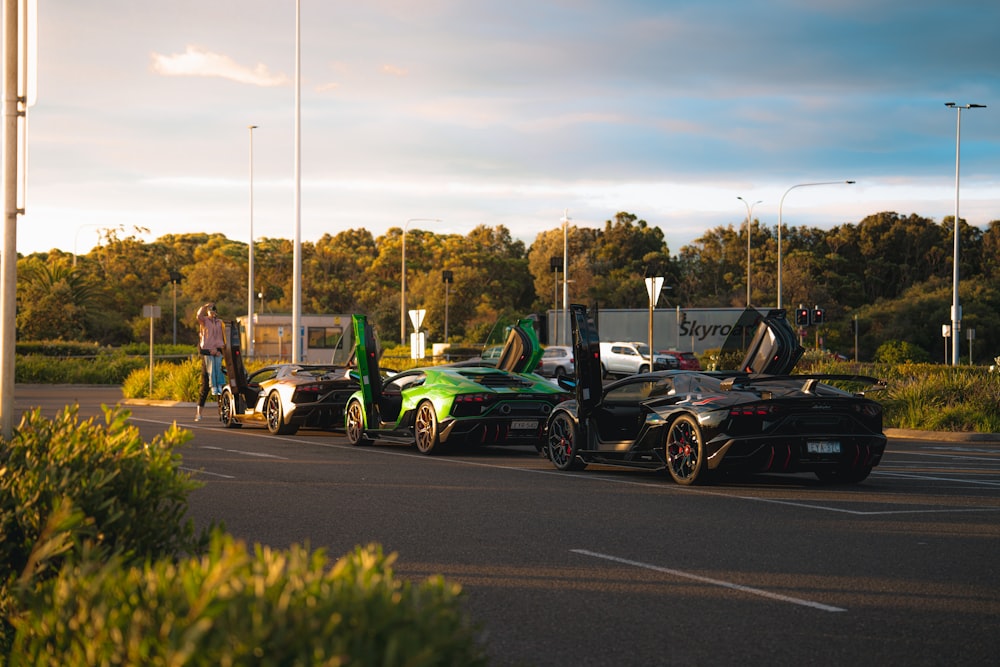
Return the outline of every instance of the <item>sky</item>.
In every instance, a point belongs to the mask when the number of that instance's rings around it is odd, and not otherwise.
[[[671,254],[716,226],[741,226],[749,211],[764,225],[834,227],[886,210],[941,220],[956,213],[956,141],[961,120],[959,216],[980,227],[1000,218],[1000,7],[996,0],[504,0],[428,0],[300,0],[300,87],[296,87],[296,0],[38,0],[37,101],[28,111],[27,196],[16,236],[21,254],[57,249],[86,255],[109,228],[150,242],[166,234],[209,232],[244,242],[269,237],[310,241],[364,227],[377,237],[393,227],[465,234],[478,225],[503,226],[529,246],[539,232],[559,228],[567,214],[571,225],[600,228],[622,210],[662,229]],[[300,108],[299,194],[296,198],[296,90]],[[958,112],[944,103],[988,105]]]

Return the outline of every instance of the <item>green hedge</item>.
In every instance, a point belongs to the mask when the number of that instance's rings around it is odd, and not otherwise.
[[[385,556],[377,545],[357,549],[331,566],[324,553],[296,545],[283,551],[255,545],[252,550],[215,527],[198,532],[187,517],[187,493],[198,485],[181,469],[177,450],[191,434],[174,426],[148,444],[128,422],[128,410],[105,408],[103,420],[80,421],[76,405],[47,420],[36,410],[26,413],[11,440],[0,443],[0,665],[81,665],[104,664],[153,665],[486,665],[485,651],[477,641],[478,629],[462,615],[460,589],[437,576],[416,584],[395,578],[391,567],[396,556]]]
[[[163,559],[138,567],[124,567],[122,563],[89,561],[63,571],[55,583],[31,599],[28,616],[17,624],[18,632],[10,665],[32,667],[94,664],[157,665],[408,665],[486,665],[486,661],[472,628],[459,613],[460,589],[436,577],[415,585],[396,578],[391,569],[393,557],[385,557],[379,547],[358,548],[331,567],[322,552],[295,546],[285,551],[256,547],[251,553],[244,544],[217,532],[206,556],[176,561]]]

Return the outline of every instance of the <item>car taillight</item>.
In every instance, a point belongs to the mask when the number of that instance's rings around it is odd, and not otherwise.
[[[876,417],[882,413],[882,409],[880,405],[869,403],[854,403],[852,406],[855,411],[866,417]]]
[[[745,417],[756,416],[761,417],[773,415],[781,411],[777,405],[769,403],[760,403],[756,404],[750,404],[731,407],[728,414],[732,417]]]
[[[493,397],[491,394],[479,393],[473,394],[459,394],[454,397],[454,403],[466,405],[471,404],[484,404],[490,402]]]

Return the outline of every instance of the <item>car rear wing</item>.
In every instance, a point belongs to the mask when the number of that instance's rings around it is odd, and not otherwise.
[[[779,381],[802,382],[802,393],[814,393],[816,384],[824,382],[828,383],[837,382],[854,383],[862,385],[869,391],[885,391],[888,385],[886,380],[863,375],[849,374],[804,374],[802,375],[750,375],[734,377],[729,377],[722,381],[720,387],[722,391],[736,391],[749,389],[751,385]],[[860,396],[864,396],[866,391],[853,392]]]

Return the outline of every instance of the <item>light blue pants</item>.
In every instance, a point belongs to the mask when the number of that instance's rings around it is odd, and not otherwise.
[[[216,395],[221,394],[222,390],[226,383],[225,376],[222,371],[222,355],[217,356],[209,356],[208,361],[210,365],[209,373],[210,383],[212,389],[211,394]]]

